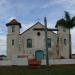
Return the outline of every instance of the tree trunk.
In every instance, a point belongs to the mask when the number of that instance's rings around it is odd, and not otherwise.
[[[71,59],[72,52],[71,49],[71,36],[70,27],[69,30],[69,58]]]

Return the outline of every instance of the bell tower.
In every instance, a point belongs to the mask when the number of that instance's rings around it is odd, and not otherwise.
[[[12,59],[16,54],[17,56],[17,52],[19,49],[19,37],[21,25],[16,19],[11,20],[9,23],[6,24],[8,32],[7,33],[7,54],[9,59]]]
[[[62,20],[59,20],[57,25],[56,26],[58,30],[57,32],[58,36],[59,44],[58,42],[59,50],[59,58],[63,59],[68,58],[69,58],[69,53],[70,55],[69,51],[70,53],[69,48],[69,43],[70,45],[69,38],[69,29],[65,28],[64,25],[64,19],[60,19]]]

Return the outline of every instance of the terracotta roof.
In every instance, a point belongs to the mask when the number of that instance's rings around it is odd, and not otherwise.
[[[19,25],[20,29],[21,27],[21,23],[20,23],[15,19],[11,20],[8,24],[7,22],[6,26],[15,25]]]

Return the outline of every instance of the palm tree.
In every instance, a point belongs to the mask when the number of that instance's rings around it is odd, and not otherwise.
[[[66,28],[69,29],[69,54],[70,52],[69,57],[70,59],[71,57],[71,52],[72,54],[71,49],[71,31],[70,31],[75,25],[75,16],[73,17],[70,16],[69,12],[65,11],[65,18],[63,18],[57,21],[56,26],[57,28],[58,25],[62,25]]]

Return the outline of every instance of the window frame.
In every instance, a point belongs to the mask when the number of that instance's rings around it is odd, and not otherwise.
[[[27,48],[32,48],[32,39],[27,39]]]
[[[66,28],[63,28],[63,31],[66,32]]]
[[[47,44],[48,48],[51,48],[51,38],[48,38],[47,40]]]
[[[66,43],[66,39],[64,37],[64,45],[68,44]]]
[[[12,26],[12,32],[15,32],[15,26]]]
[[[14,40],[12,40],[12,47],[14,44]]]

